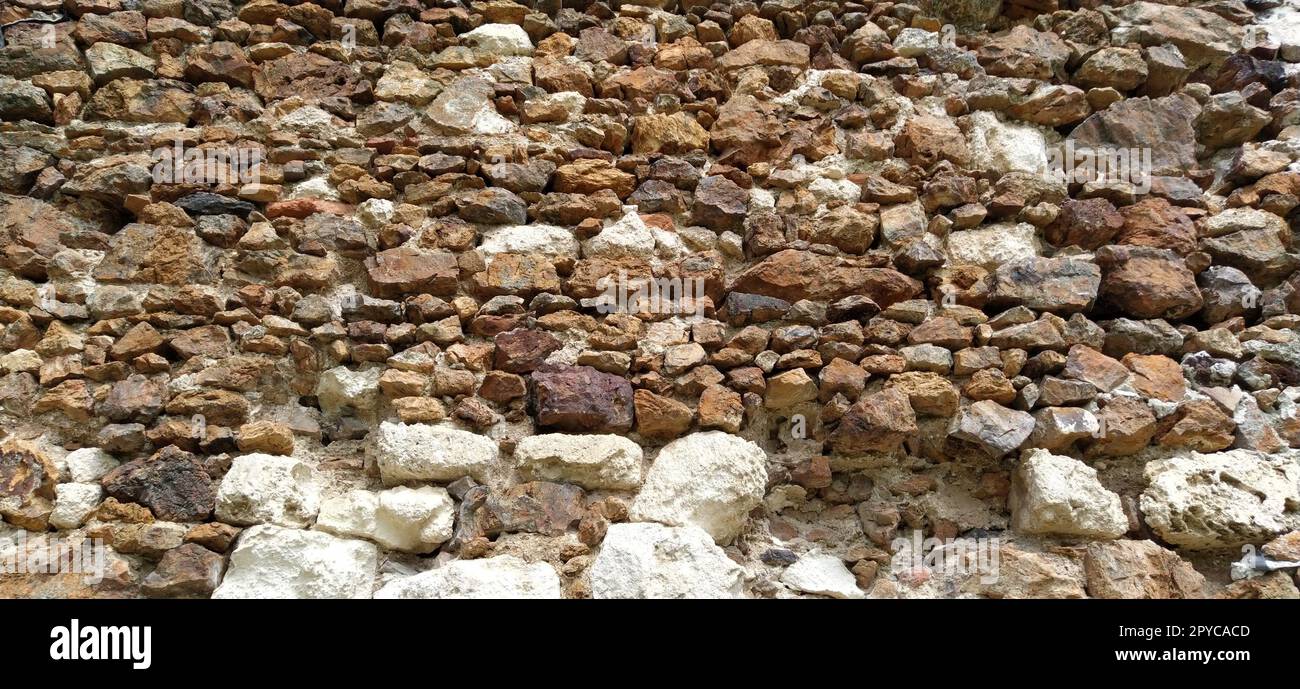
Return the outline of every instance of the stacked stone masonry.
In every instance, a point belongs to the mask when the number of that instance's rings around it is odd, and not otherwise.
[[[1293,568],[1266,574],[1229,567],[1247,551],[1278,562],[1300,562],[1300,6],[1286,0],[853,2],[821,0],[11,0],[0,7],[0,563],[27,549],[102,545],[99,576],[0,570],[0,597],[673,598],[1203,598],[1300,597]]]

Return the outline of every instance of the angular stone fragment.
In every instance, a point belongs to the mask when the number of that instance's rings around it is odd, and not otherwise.
[[[948,437],[975,446],[993,458],[999,458],[1020,447],[1029,437],[1035,426],[1034,418],[1026,412],[1009,409],[990,400],[976,402],[962,409],[952,420],[948,429]]]
[[[633,490],[640,486],[642,475],[642,449],[635,443],[619,435],[588,435],[542,434],[523,438],[516,446],[514,453],[517,469],[524,480],[557,481],[571,482],[588,489]]]
[[[1233,450],[1209,454],[1199,452],[1148,462],[1144,469],[1148,484],[1139,502],[1146,523],[1165,541],[1175,546],[1192,550],[1238,547],[1246,543],[1259,543],[1296,528],[1300,521],[1300,468],[1294,451],[1270,456],[1247,450]]]
[[[375,592],[375,598],[386,599],[561,599],[560,579],[552,566],[544,562],[527,563],[513,555],[501,555],[495,557],[473,560],[454,560],[434,569],[411,576],[395,579]]]
[[[692,434],[674,441],[662,448],[647,472],[644,485],[632,504],[629,514],[636,521],[656,521],[672,526],[697,526],[705,530],[718,543],[728,543],[742,531],[750,510],[761,502],[766,484],[766,453],[752,442],[718,431],[706,431]]]
[[[707,532],[695,526],[669,527],[652,523],[618,523],[611,525],[590,571],[592,597],[598,599],[687,599],[742,598],[743,572],[713,541]]]
[[[427,553],[433,551],[443,542],[451,538],[455,513],[454,504],[446,489],[430,486],[415,488],[401,486],[378,492],[355,490],[323,501],[314,527],[342,537],[362,538],[374,541],[385,548],[417,553]]]
[[[498,460],[498,449],[496,443],[483,436],[449,427],[424,424],[401,424],[383,422],[371,434],[370,456],[378,467],[380,476],[386,484],[392,485],[410,481],[451,481],[468,476],[481,480]]]
[[[532,374],[532,396],[538,424],[567,432],[624,433],[631,429],[633,421],[633,396],[631,386],[623,377],[601,372],[589,366],[556,366],[548,365],[540,368]]]
[[[340,538],[318,531],[306,531],[270,525],[258,525],[244,531],[239,537],[225,577],[211,596],[215,599],[286,599],[371,598],[378,568],[378,550],[375,545],[362,541]]]
[[[268,523],[295,528],[307,527],[314,520],[320,507],[321,479],[313,468],[294,458],[254,453],[235,458],[220,485],[217,498],[216,515],[223,522],[243,526]]]
[[[1035,449],[1026,454],[1014,475],[1009,501],[1014,529],[1028,533],[1105,539],[1121,537],[1128,529],[1128,523],[1118,495],[1104,488],[1097,478],[1096,470],[1073,458],[1055,455],[1045,450]]]
[[[864,396],[851,407],[840,420],[839,425],[827,440],[835,452],[841,454],[859,454],[867,452],[893,453],[900,450],[904,442],[917,432],[915,415],[909,400],[909,395],[897,386],[871,395]]]

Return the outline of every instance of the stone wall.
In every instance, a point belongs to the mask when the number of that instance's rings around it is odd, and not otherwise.
[[[11,0],[0,13],[0,564],[0,597],[1299,597],[1291,569],[1267,575],[1231,563],[1245,554],[1300,562],[1300,262],[1293,235],[1300,201],[1300,44],[1272,3],[1133,3],[998,0],[853,3],[800,0],[485,0]],[[96,572],[36,573],[21,553],[91,547]]]

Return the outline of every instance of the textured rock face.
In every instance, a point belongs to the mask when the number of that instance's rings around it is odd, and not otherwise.
[[[453,428],[420,424],[409,425],[384,422],[375,432],[371,451],[381,477],[386,483],[393,484],[408,481],[450,481],[467,476],[482,476],[498,460],[498,451],[495,443],[482,436]]]
[[[269,525],[258,525],[242,533],[231,556],[229,568],[221,584],[213,593],[213,598],[223,599],[248,598],[291,598],[295,599],[332,598],[368,598],[372,596],[378,565],[378,550],[374,545],[361,541],[337,538],[326,533],[285,528]]]
[[[515,448],[516,465],[521,475],[530,480],[565,481],[591,489],[634,490],[641,485],[643,453],[640,446],[626,438],[614,435],[599,435],[579,436],[563,434],[543,434],[523,439]]]
[[[454,561],[430,571],[392,581],[375,592],[375,597],[383,599],[557,599],[561,597],[560,580],[554,569],[546,563],[527,563],[514,556],[505,555],[486,559]]]
[[[673,526],[697,525],[720,543],[730,542],[742,529],[748,512],[762,500],[766,481],[766,455],[756,444],[720,431],[707,431],[693,434],[674,441],[662,449],[647,472],[645,482],[631,508],[630,515],[636,521],[656,521]]]
[[[694,526],[668,527],[651,523],[633,523],[611,525],[590,572],[592,596],[599,599],[644,598],[741,598],[742,570],[717,547],[708,533]]]
[[[1234,548],[1245,543],[1261,542],[1296,528],[1300,520],[1300,469],[1293,451],[1270,456],[1246,449],[1207,454],[1192,452],[1187,455],[1148,463],[1145,470],[1148,482],[1140,503],[1148,525],[1167,542],[1186,549]]]
[[[242,525],[250,525],[268,523],[288,527],[303,528],[311,523],[320,507],[320,479],[313,468],[293,458],[260,454],[250,454],[236,458],[221,482],[217,497],[216,511],[218,518],[227,523]]]
[[[1097,479],[1095,470],[1072,458],[1055,455],[1037,448],[1026,455],[1014,475],[1010,496],[1013,527],[1023,532],[1092,538],[1118,538],[1128,530],[1128,523],[1118,495],[1104,488]]]
[[[188,597],[278,595],[548,596],[903,597],[1300,597],[1289,571],[1227,583],[1218,551],[1247,545],[1282,558],[1296,529],[1295,452],[1300,449],[1300,15],[1292,2],[923,0],[914,3],[696,0],[17,0],[0,5],[0,534],[103,542],[110,572],[94,586],[63,576],[0,575],[0,596]],[[998,572],[956,573],[885,551],[909,534],[959,545],[999,540]]]
[[[375,493],[369,491],[357,490],[322,502],[315,527],[339,536],[369,539],[389,549],[420,553],[431,552],[452,536],[455,505],[445,489],[427,486],[416,489],[403,486]]]

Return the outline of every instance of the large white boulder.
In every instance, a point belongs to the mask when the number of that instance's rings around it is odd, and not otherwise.
[[[1148,484],[1140,499],[1140,506],[1147,523],[1166,542],[1185,549],[1235,548],[1247,543],[1259,543],[1300,527],[1300,451],[1291,451],[1270,455],[1243,449],[1207,454],[1193,453],[1149,462],[1144,466]]]
[[[291,529],[268,525],[260,525],[245,530],[239,537],[224,579],[213,595],[214,599],[270,598],[275,599],[369,598],[373,590],[378,567],[378,548],[365,541],[339,538],[323,532]]]
[[[1098,479],[1096,470],[1074,458],[1055,455],[1040,448],[1027,453],[1014,474],[1009,501],[1013,528],[1024,533],[1092,538],[1118,538],[1128,531],[1128,522],[1118,495],[1104,487]]]
[[[376,591],[375,598],[386,599],[558,599],[562,597],[558,575],[552,566],[544,562],[528,563],[511,554],[489,558],[470,560],[454,560],[436,569],[393,581]]]
[[[220,521],[237,525],[274,524],[287,527],[300,528],[310,525],[320,507],[321,483],[314,468],[292,457],[254,453],[235,458],[219,486],[215,515]]]
[[[855,577],[840,558],[824,553],[810,553],[802,556],[782,573],[781,582],[797,591],[843,599],[855,599],[864,597],[864,593],[858,588]]]
[[[742,530],[749,511],[761,503],[766,487],[766,454],[752,442],[721,431],[697,432],[675,440],[662,449],[647,473],[644,485],[631,507],[630,514],[634,521],[656,521],[672,526],[696,525],[705,530],[719,543],[728,543]]]
[[[695,526],[669,527],[652,523],[619,523],[611,525],[589,572],[589,580],[593,599],[676,598],[680,599],[743,598],[743,571],[712,540],[709,534]]]
[[[430,553],[452,536],[455,513],[454,503],[445,488],[430,486],[412,488],[402,486],[378,492],[355,490],[326,500],[322,503],[315,527],[340,536],[370,539],[389,549],[418,553]]]
[[[583,435],[555,433],[531,436],[521,439],[517,445],[514,454],[517,470],[525,480],[573,483],[588,489],[632,490],[641,485],[643,454],[641,446],[625,437],[611,434],[599,435]]]
[[[372,439],[370,450],[384,482],[391,485],[409,481],[452,481],[467,476],[481,480],[498,458],[497,444],[487,437],[448,427],[423,424],[405,424],[385,422],[371,433]]]

